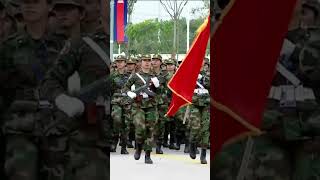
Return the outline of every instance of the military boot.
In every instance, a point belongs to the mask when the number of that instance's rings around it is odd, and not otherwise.
[[[151,156],[151,151],[146,151],[145,156],[145,163],[148,164],[153,164],[153,161],[151,159],[150,154]]]
[[[130,148],[134,148],[133,143],[132,145],[132,140],[128,140],[127,143],[127,147]]]
[[[175,137],[175,142],[174,149],[176,150],[180,150],[181,143],[180,139],[181,140],[179,137]]]
[[[122,146],[121,149],[121,154],[129,154],[129,153],[126,148],[126,146]]]
[[[138,144],[137,142],[136,146],[136,150],[134,156],[135,160],[139,160],[141,155],[142,148],[142,144]]]
[[[165,136],[163,142],[163,147],[168,148],[169,147],[168,140],[168,136]]]
[[[201,151],[200,160],[201,164],[207,164],[206,155],[206,149],[201,149]]]
[[[169,139],[170,142],[169,149],[175,149],[174,139],[175,138],[170,136],[170,141]]]
[[[156,154],[163,154],[163,152],[161,148],[161,143],[157,143],[156,150]]]
[[[190,146],[190,150],[189,154],[192,159],[195,159],[196,157],[196,147],[195,143],[191,143]]]
[[[188,140],[186,140],[185,144],[184,153],[189,153],[190,152],[190,148]]]

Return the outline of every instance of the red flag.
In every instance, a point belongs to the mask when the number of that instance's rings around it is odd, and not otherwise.
[[[216,27],[211,43],[213,61],[211,71],[212,83],[211,94],[213,98],[212,102],[213,110],[211,114],[212,126],[212,130],[211,143],[215,154],[223,145],[239,137],[252,133],[257,134],[261,133],[260,128],[262,116],[277,62],[285,35],[288,29],[288,25],[293,11],[296,0],[288,0],[284,1],[274,0],[259,1],[255,0],[234,0],[229,3]]]
[[[181,107],[188,104],[191,104],[192,98],[196,84],[197,78],[201,69],[208,41],[210,34],[210,15],[203,24],[202,24],[198,30],[198,34],[184,60],[177,70],[175,74],[171,79],[168,84],[169,89],[173,92],[172,95],[172,99],[166,116],[173,116],[179,109]]]

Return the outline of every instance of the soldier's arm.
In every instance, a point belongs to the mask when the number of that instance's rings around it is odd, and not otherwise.
[[[128,79],[124,86],[122,90],[122,92],[126,92],[131,91],[131,87],[135,82],[135,76],[133,75],[131,75]]]
[[[71,50],[63,54],[61,54],[58,58],[55,65],[49,70],[41,84],[41,92],[42,96],[43,96],[50,100],[54,100],[57,96],[63,93],[67,93],[67,84],[69,76],[73,74],[80,63],[79,58],[76,51],[75,50]]]

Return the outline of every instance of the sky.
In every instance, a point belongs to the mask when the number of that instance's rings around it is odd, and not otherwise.
[[[170,18],[169,14],[165,11],[165,9],[162,5],[159,0],[137,0],[137,3],[135,3],[133,12],[132,17],[132,22],[134,23],[138,23],[148,19],[160,18],[161,19],[166,20],[170,19]],[[199,7],[203,7],[203,2],[200,0],[189,0],[187,4],[182,12],[181,17],[186,17],[191,14],[191,9],[194,8]],[[199,15],[192,15],[191,19],[199,17]]]

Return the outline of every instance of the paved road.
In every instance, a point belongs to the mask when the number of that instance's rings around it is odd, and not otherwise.
[[[129,149],[129,155],[120,155],[120,149],[118,149],[116,153],[111,153],[110,170],[111,176],[110,180],[172,180],[210,180],[210,161],[209,163],[210,156],[209,149],[207,157],[208,164],[200,164],[200,156],[199,154],[195,160],[191,159],[188,154],[183,153],[183,145],[180,151],[172,150],[164,148],[164,154],[162,155],[155,154],[155,149],[151,156],[154,164],[144,164],[144,151],[142,154],[140,160],[136,161],[133,156],[134,152],[134,149]]]

